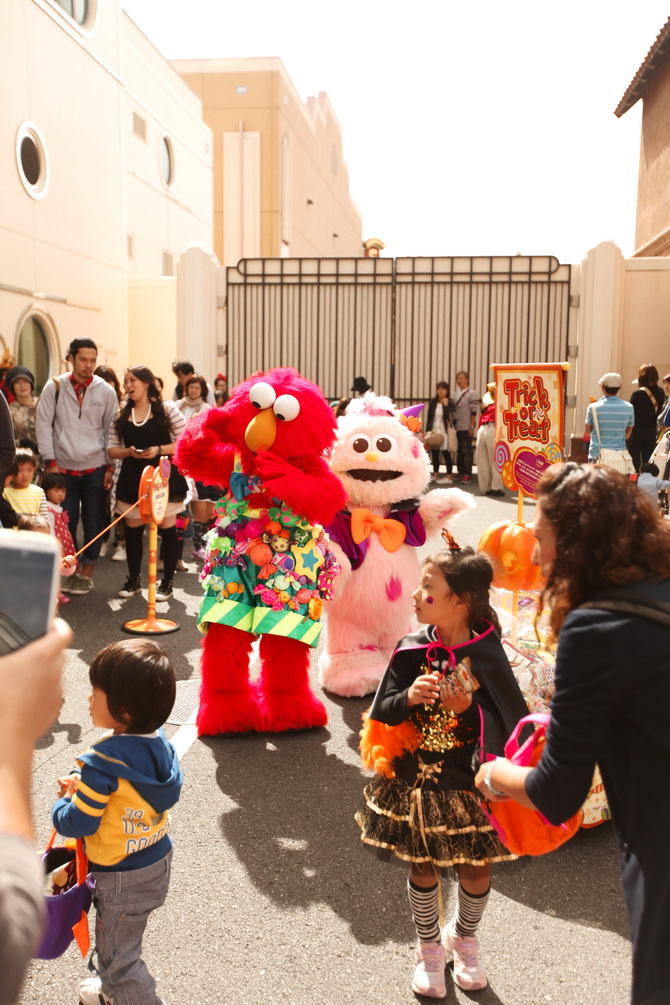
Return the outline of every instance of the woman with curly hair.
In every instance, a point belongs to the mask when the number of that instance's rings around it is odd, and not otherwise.
[[[610,469],[569,463],[552,466],[539,483],[534,527],[537,540],[533,559],[548,577],[542,600],[550,605],[552,632],[558,639],[554,696],[545,750],[537,768],[520,768],[499,757],[477,772],[476,785],[487,799],[511,798],[524,805],[537,808],[554,824],[568,820],[581,806],[590,787],[596,762],[600,767],[617,834],[623,886],[629,913],[633,952],[632,1005],[662,1005],[670,1000],[670,971],[667,966],[667,934],[670,929],[670,802],[664,795],[670,771],[670,674],[668,668],[670,633],[670,525],[660,520],[650,498],[626,477]]]

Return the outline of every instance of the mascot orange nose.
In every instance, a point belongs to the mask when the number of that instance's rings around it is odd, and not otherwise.
[[[245,431],[245,442],[247,446],[251,451],[256,452],[269,449],[273,444],[276,436],[277,422],[275,415],[272,408],[267,408],[260,411],[251,421],[248,425]]]

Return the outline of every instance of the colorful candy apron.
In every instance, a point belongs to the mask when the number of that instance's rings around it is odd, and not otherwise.
[[[205,633],[210,623],[224,624],[252,634],[275,634],[295,639],[313,647],[317,645],[321,628],[319,621],[324,600],[332,599],[332,581],[340,571],[321,524],[311,525],[278,501],[276,506],[259,505],[259,500],[267,501],[267,493],[260,479],[244,476],[237,458],[231,481],[231,488],[215,507],[215,525],[206,538],[208,552],[201,578],[205,590],[197,625]]]

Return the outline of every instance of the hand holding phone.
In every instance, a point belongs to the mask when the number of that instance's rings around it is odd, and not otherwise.
[[[54,620],[59,587],[61,558],[60,544],[54,536],[34,532],[0,529],[0,656],[10,653],[47,634]]]
[[[0,752],[4,743],[13,746],[27,742],[30,748],[57,718],[63,699],[61,676],[67,648],[72,639],[72,630],[58,618],[45,636],[19,650],[0,657],[0,691],[2,698],[0,705]]]

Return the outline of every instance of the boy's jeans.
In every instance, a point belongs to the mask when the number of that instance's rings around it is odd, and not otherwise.
[[[156,996],[155,982],[141,957],[142,940],[149,914],[165,902],[169,886],[172,850],[157,863],[135,870],[112,872],[92,870],[91,876],[95,879],[94,905],[96,909],[95,947],[90,965],[100,977],[104,993],[113,999],[115,1005],[158,1005],[161,1000]]]

